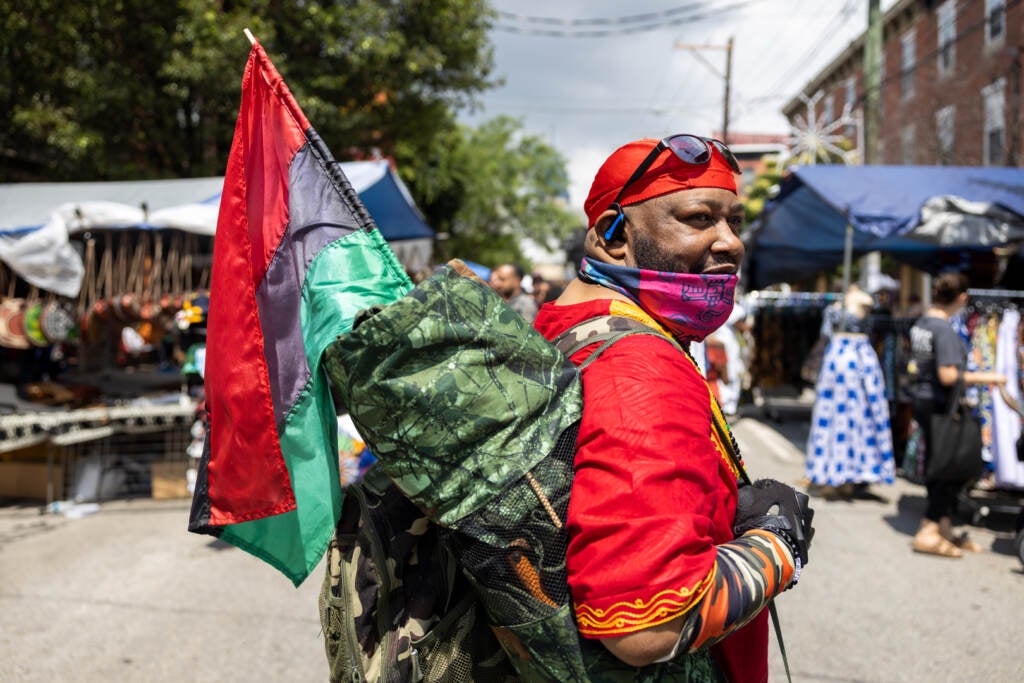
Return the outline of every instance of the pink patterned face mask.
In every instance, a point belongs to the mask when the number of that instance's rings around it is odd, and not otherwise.
[[[734,295],[738,279],[737,275],[714,274],[707,275],[647,270],[609,264],[584,258],[580,270],[581,278],[617,291],[627,296],[664,327],[680,342],[699,342],[726,322],[734,307]]]

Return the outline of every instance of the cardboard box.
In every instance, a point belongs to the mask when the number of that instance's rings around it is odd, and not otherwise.
[[[156,461],[151,464],[151,494],[153,499],[167,499],[188,498],[192,495],[188,490],[186,472],[188,464],[184,461]]]
[[[62,485],[62,468],[55,463],[50,473],[47,463],[7,461],[0,463],[0,497],[9,498],[35,500],[47,502],[49,492],[53,500],[60,500],[63,494]],[[52,486],[52,491],[48,491],[48,474],[50,474],[49,482]]]

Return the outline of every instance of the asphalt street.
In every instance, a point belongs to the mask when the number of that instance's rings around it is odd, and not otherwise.
[[[0,681],[26,683],[139,681],[158,683],[327,681],[327,670],[316,607],[322,567],[298,589],[269,566],[228,545],[186,532],[188,501],[131,500],[103,504],[98,512],[76,519],[26,506],[0,507]],[[994,514],[971,532],[987,551],[955,560],[913,554],[909,543],[924,507],[923,488],[901,480],[890,486],[875,486],[851,501],[814,499],[816,532],[810,560],[799,585],[776,600],[794,681],[829,683],[982,681],[1014,683],[1023,680],[1024,569],[1012,549],[1012,517]],[[739,418],[734,428],[751,475],[796,483],[802,476],[806,415],[777,422],[751,417]],[[781,658],[772,642],[771,681],[785,681]]]

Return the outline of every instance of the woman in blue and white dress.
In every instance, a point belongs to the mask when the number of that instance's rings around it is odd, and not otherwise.
[[[878,357],[868,338],[868,312],[873,302],[872,297],[853,284],[845,298],[837,330],[823,330],[830,338],[816,383],[816,395],[807,447],[806,475],[811,484],[842,496],[849,497],[858,485],[881,483],[891,484],[894,480],[895,470],[889,409],[882,372]]]

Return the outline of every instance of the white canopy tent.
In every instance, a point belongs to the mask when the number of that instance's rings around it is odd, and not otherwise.
[[[206,236],[215,235],[223,177],[184,179],[66,183],[24,183],[0,185],[0,258],[31,285],[69,297],[78,296],[84,270],[81,256],[71,243],[70,235],[95,230],[140,229],[174,229]],[[426,224],[401,179],[387,160],[341,163],[342,169],[405,267],[411,271],[421,270],[431,262],[433,232]]]

